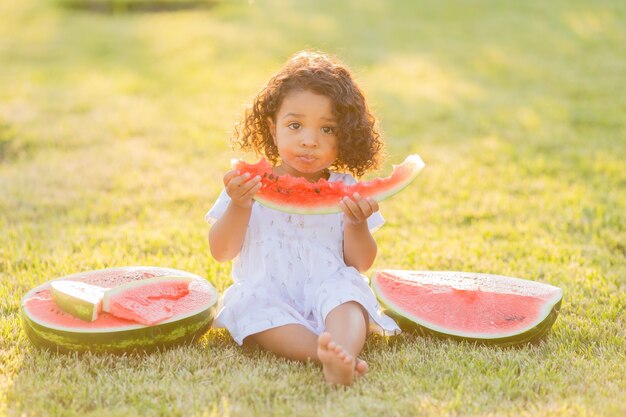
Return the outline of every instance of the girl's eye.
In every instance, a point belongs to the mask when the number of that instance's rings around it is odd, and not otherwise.
[[[288,126],[289,129],[296,130],[300,128],[300,123],[294,122],[295,123],[290,123]]]
[[[335,134],[336,132],[336,128],[334,127],[327,126],[322,128],[322,131],[327,134]]]

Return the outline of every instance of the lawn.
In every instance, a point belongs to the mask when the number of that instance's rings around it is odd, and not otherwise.
[[[0,415],[23,416],[250,416],[357,416],[451,415],[614,416],[626,414],[626,66],[626,5],[619,1],[477,1],[473,2],[401,1],[215,1],[195,10],[115,12],[69,8],[54,0],[0,1]],[[293,53],[307,47],[336,54],[352,68],[379,118],[389,154],[382,175],[409,153],[419,153],[428,166],[410,188],[380,206],[388,222],[376,235],[380,250],[374,268],[457,270],[500,274],[546,282],[564,289],[562,310],[550,334],[539,345],[502,349],[403,334],[395,338],[369,337],[364,354],[372,372],[348,389],[329,389],[317,367],[277,359],[265,353],[241,350],[224,330],[211,330],[195,345],[146,356],[59,355],[34,349],[21,329],[18,303],[27,290],[52,278],[79,271],[125,265],[161,265],[187,270],[208,278],[221,292],[230,284],[230,265],[217,263],[210,257],[203,217],[221,189],[221,177],[236,154],[229,145],[232,126],[258,88]]]

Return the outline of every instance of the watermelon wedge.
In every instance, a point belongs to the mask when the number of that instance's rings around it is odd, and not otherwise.
[[[206,279],[188,272],[170,268],[135,266],[88,271],[70,275],[44,283],[28,292],[21,300],[21,314],[24,331],[35,346],[62,352],[107,352],[121,354],[134,351],[147,352],[191,342],[200,337],[210,326],[214,317],[218,296],[217,291]],[[109,300],[118,300],[124,305],[124,292],[118,289],[127,284],[127,292],[139,298],[137,289],[143,287],[156,300],[168,300],[162,305],[158,305],[156,309],[160,315],[155,321],[151,302],[143,309],[135,305],[130,311],[152,324],[139,323],[132,317],[123,318],[124,313],[121,308],[109,306],[109,312],[102,311],[94,321],[86,321],[63,310],[53,298],[51,287],[61,281],[70,281],[110,289]],[[152,285],[137,283],[148,280]],[[168,317],[164,317],[160,310],[165,310]],[[168,277],[159,280],[154,277]]]
[[[342,198],[358,193],[364,198],[372,198],[377,201],[381,201],[394,195],[409,185],[417,176],[425,166],[419,155],[409,155],[402,164],[393,166],[393,171],[389,177],[379,178],[350,185],[346,185],[342,181],[330,182],[325,179],[312,183],[303,178],[294,177],[289,175],[278,176],[272,175],[272,166],[264,159],[255,164],[249,164],[240,160],[234,160],[233,167],[241,173],[251,173],[250,178],[259,175],[262,179],[261,189],[255,197],[256,201],[268,207],[285,212],[304,214],[321,214],[342,212],[339,203]]]
[[[76,281],[66,280],[57,280],[50,283],[50,292],[53,300],[60,309],[67,313],[83,320],[91,322],[97,319],[102,309],[102,299],[107,288]]]
[[[389,315],[397,319],[401,328],[406,330],[415,329],[423,333],[502,346],[508,346],[537,341],[547,333],[556,319],[562,300],[562,290],[554,286],[523,279],[494,275],[460,272],[389,270],[375,271],[372,280],[372,288]]]

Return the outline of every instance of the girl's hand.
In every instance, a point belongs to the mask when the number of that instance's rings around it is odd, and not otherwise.
[[[345,219],[347,223],[355,225],[360,224],[366,221],[368,217],[379,210],[378,202],[370,198],[368,199],[364,199],[357,193],[355,193],[352,199],[348,197],[344,197],[339,204],[344,213]]]
[[[247,209],[251,208],[253,202],[252,198],[261,189],[261,179],[258,175],[251,179],[249,173],[241,174],[236,170],[231,170],[225,174],[223,179],[226,191],[235,206]]]

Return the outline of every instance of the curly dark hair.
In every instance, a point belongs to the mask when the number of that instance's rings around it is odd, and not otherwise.
[[[364,95],[354,81],[350,72],[345,65],[325,54],[319,52],[303,51],[294,55],[268,82],[254,99],[252,105],[246,110],[242,121],[235,126],[235,136],[231,141],[243,151],[253,151],[259,156],[263,155],[275,166],[279,160],[278,150],[272,138],[268,118],[276,121],[276,116],[286,95],[293,90],[308,90],[316,94],[323,95],[331,99],[333,115],[337,119],[338,157],[331,167],[340,171],[349,171],[358,178],[368,171],[376,169],[380,165],[384,151],[384,145],[377,130],[375,117],[368,108]]]

